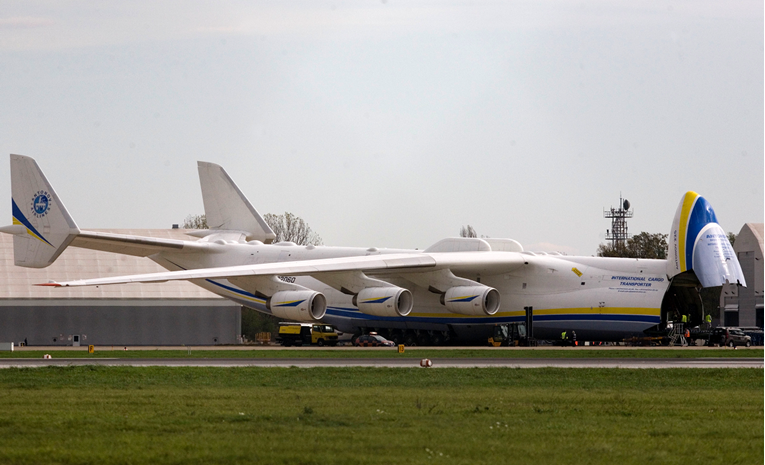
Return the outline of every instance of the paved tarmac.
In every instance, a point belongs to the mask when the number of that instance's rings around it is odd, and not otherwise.
[[[218,359],[211,358],[203,359],[142,359],[138,358],[122,359],[95,358],[91,359],[73,358],[58,358],[56,359],[0,359],[0,368],[21,367],[65,366],[127,366],[146,367],[150,366],[179,367],[298,367],[306,368],[319,367],[376,367],[409,368],[420,366],[420,359],[404,358],[381,358],[359,359],[343,358],[321,359],[312,358]],[[488,367],[527,368],[555,367],[562,368],[620,368],[635,369],[658,368],[764,368],[763,358],[717,358],[661,359],[642,358],[630,359],[600,359],[596,358],[580,359],[507,359],[485,358],[431,358],[433,368],[484,368]]]

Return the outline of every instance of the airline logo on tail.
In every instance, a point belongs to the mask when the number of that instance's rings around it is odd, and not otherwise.
[[[49,207],[52,199],[49,193],[45,191],[38,191],[34,196],[32,203],[32,214],[38,218],[42,218],[50,211]]]

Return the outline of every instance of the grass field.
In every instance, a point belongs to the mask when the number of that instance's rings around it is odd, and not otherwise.
[[[286,349],[272,348],[264,349],[256,347],[251,350],[208,350],[193,348],[182,350],[113,350],[109,347],[96,347],[94,354],[89,354],[86,346],[76,350],[19,350],[12,352],[0,352],[0,358],[42,358],[44,354],[49,354],[54,358],[474,358],[478,357],[485,358],[724,358],[735,357],[762,358],[765,353],[762,348],[742,348],[734,350],[726,348],[653,348],[649,349],[635,348],[622,349],[612,348],[598,349],[594,348],[540,349],[507,348],[479,349],[409,348],[402,354],[398,353],[396,348],[363,349],[350,347],[334,349],[320,349],[310,348]]]
[[[415,463],[656,464],[660,463],[747,464],[763,462],[763,370],[747,369],[628,370],[624,369],[503,369],[241,368],[91,367],[0,369],[0,463],[153,463],[398,464]]]

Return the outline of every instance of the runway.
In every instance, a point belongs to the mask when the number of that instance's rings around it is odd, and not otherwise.
[[[187,358],[138,358],[124,359],[94,358],[90,359],[76,358],[60,359],[0,359],[0,368],[40,367],[53,366],[122,366],[145,367],[287,367],[311,368],[320,367],[374,367],[397,368],[420,368],[420,359],[404,358],[371,358],[367,359],[347,358],[320,359],[316,358],[268,358],[254,359],[232,358]],[[542,368],[546,367],[565,368],[614,368],[637,369],[698,368],[764,368],[763,358],[702,358],[680,359],[640,358],[620,359],[610,358],[566,359],[560,358],[534,359],[456,358],[431,358],[433,368]]]

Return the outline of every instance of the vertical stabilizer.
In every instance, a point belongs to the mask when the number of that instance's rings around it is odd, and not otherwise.
[[[14,260],[16,265],[33,268],[43,268],[53,263],[56,259],[79,233],[79,229],[34,159],[19,155],[11,155],[11,177],[13,226],[2,228],[2,231],[14,234]]]
[[[667,273],[670,278],[692,270],[703,287],[721,286],[727,282],[747,286],[739,263],[725,232],[719,225],[714,211],[708,201],[695,192],[689,191],[682,198],[674,219],[669,238],[669,251],[667,265]]]
[[[258,212],[251,204],[222,167],[216,164],[199,161],[198,166],[206,219],[209,228],[213,230],[230,230],[247,232],[247,239],[271,243],[277,237]]]

